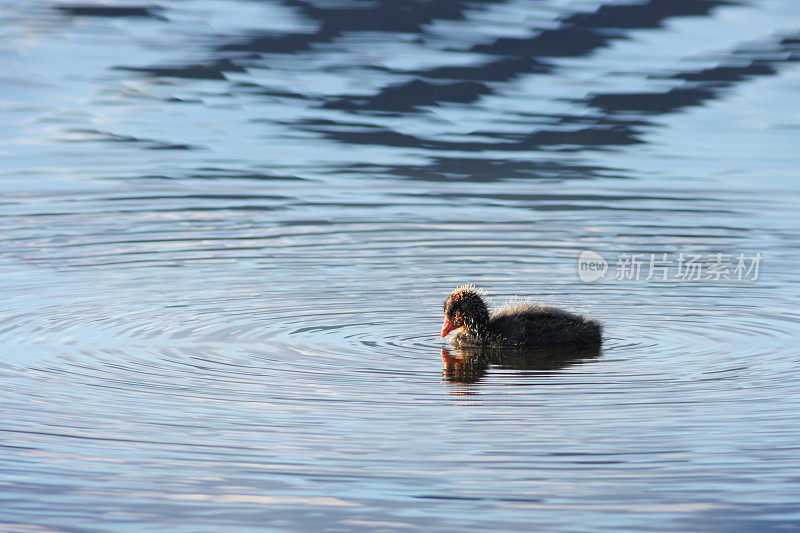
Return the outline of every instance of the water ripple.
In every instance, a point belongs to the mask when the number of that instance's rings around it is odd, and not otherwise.
[[[0,346],[3,530],[153,529],[354,530],[599,530],[776,530],[797,527],[797,294],[797,111],[798,14],[795,2],[776,1],[449,1],[164,1],[154,4],[8,3],[1,10],[0,157]],[[460,354],[439,337],[442,299],[466,281],[486,288],[495,306],[517,297],[556,305],[603,320],[607,336],[600,351]],[[762,255],[758,279],[617,279],[623,255],[680,255]],[[589,249],[609,261],[605,278],[583,284],[576,271],[579,254]]]

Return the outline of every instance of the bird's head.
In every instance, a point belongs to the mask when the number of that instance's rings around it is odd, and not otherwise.
[[[444,322],[442,328],[441,336],[444,337],[453,330],[463,327],[470,329],[478,329],[487,323],[489,319],[489,313],[482,296],[482,291],[471,285],[466,285],[457,288],[449,295],[444,304]]]

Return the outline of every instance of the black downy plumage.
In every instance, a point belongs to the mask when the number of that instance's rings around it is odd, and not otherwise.
[[[535,305],[521,305],[503,309],[491,316],[482,296],[482,291],[470,285],[456,288],[447,298],[444,305],[445,318],[442,330],[442,338],[454,330],[458,330],[450,342],[457,348],[464,346],[535,348],[541,347],[570,346],[574,347],[598,345],[602,342],[602,325],[599,321],[574,314],[554,307]]]

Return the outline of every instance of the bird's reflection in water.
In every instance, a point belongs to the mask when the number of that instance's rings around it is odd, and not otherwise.
[[[503,369],[531,371],[555,371],[599,357],[601,353],[600,345],[571,349],[566,347],[530,349],[464,348],[457,350],[441,349],[444,379],[455,384],[468,385],[478,383],[487,373],[490,366]],[[473,388],[463,388],[456,392],[460,394],[470,394]]]

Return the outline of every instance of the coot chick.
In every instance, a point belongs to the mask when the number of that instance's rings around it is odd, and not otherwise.
[[[457,348],[465,346],[530,348],[564,346],[584,346],[599,345],[602,340],[602,324],[596,320],[573,314],[554,307],[535,305],[521,305],[500,310],[491,316],[479,290],[472,286],[463,286],[455,289],[446,300],[444,306],[445,317],[440,336],[444,337],[454,330],[458,330],[450,342]]]

